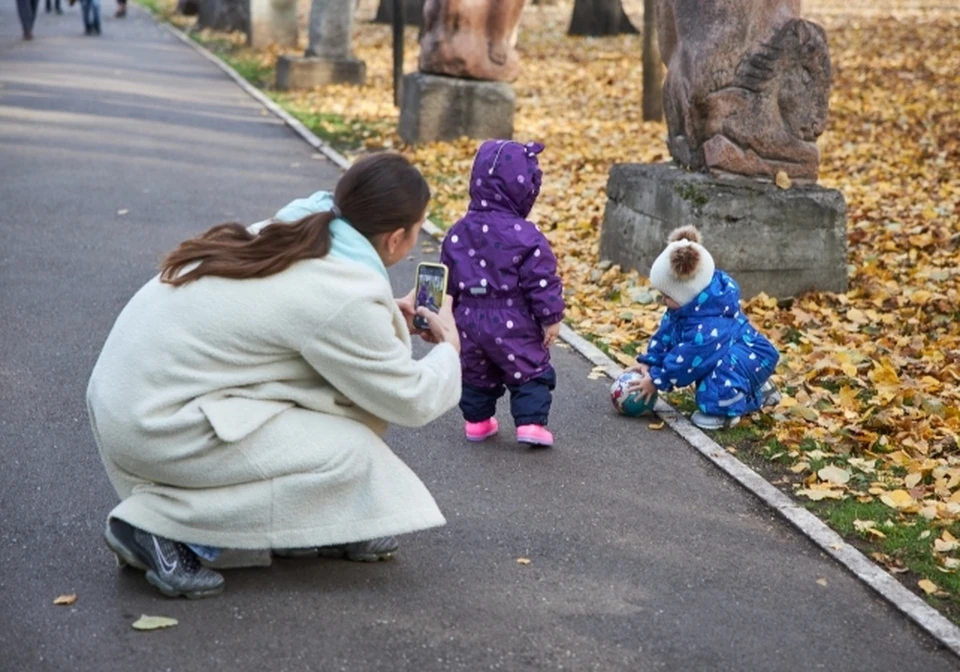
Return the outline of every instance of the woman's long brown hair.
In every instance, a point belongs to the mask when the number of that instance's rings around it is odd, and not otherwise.
[[[254,235],[239,223],[227,223],[215,226],[204,233],[182,243],[165,257],[161,264],[161,281],[178,286],[208,275],[237,279],[262,278],[281,272],[297,261],[327,256],[331,243],[330,224],[334,218],[330,211],[309,215],[293,223],[271,223]],[[423,215],[430,198],[429,188],[419,171],[402,155],[390,153],[381,153],[361,159],[345,172],[337,184],[334,194],[334,201],[344,219],[369,239],[377,235],[414,227]],[[195,263],[195,267],[184,273],[183,268]]]

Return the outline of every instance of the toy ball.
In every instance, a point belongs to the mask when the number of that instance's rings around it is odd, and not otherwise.
[[[639,372],[629,371],[621,375],[613,384],[611,388],[611,400],[618,413],[631,417],[637,417],[652,412],[658,396],[656,391],[648,401],[644,400],[640,391],[627,392],[627,388],[633,383],[640,381],[644,378]]]

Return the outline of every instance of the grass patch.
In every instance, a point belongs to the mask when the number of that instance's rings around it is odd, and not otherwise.
[[[908,521],[898,519],[897,513],[879,501],[860,502],[852,498],[844,501],[816,505],[813,510],[828,522],[830,526],[877,561],[884,565],[906,585],[955,622],[960,624],[960,574],[944,572],[935,552],[934,541],[946,530],[960,538],[960,525],[955,524],[944,526],[932,523],[919,515]],[[942,592],[927,595],[916,587],[920,579],[928,579],[938,586]],[[876,521],[876,528],[884,537],[857,528],[854,521]]]
[[[663,395],[664,399],[673,407],[681,413],[689,415],[698,410],[693,392],[688,390],[681,390],[668,393]]]
[[[163,0],[136,0],[137,4],[146,9],[154,15],[165,19],[172,15],[170,3]]]
[[[945,525],[927,520],[921,516],[904,517],[877,499],[864,502],[851,494],[846,500],[813,502],[800,497],[795,499],[824,521],[848,542],[889,571],[906,587],[920,596],[954,622],[960,625],[960,574],[954,571],[947,572],[935,551],[934,541],[946,531],[960,539],[960,524]],[[784,471],[784,464],[790,461],[789,447],[773,439],[763,439],[767,432],[762,423],[773,422],[764,416],[763,421],[716,432],[712,435],[721,446],[735,448],[737,457],[792,497],[795,490],[810,474],[829,464],[850,468],[843,456],[821,455],[816,451],[829,453],[829,447],[812,439],[805,439],[793,448],[803,453],[810,467],[797,475]],[[848,486],[863,493],[870,487],[874,477],[852,468],[852,476]],[[928,596],[917,584],[924,578],[932,582],[940,589]],[[874,527],[880,534],[868,531],[861,522],[859,528],[855,521],[874,521]],[[959,550],[943,555],[956,558]]]
[[[373,126],[360,121],[347,119],[341,115],[323,112],[305,107],[296,100],[296,94],[270,92],[269,96],[282,107],[288,111],[316,135],[339,151],[354,151],[363,147],[367,139],[378,133],[378,129]],[[246,74],[238,70],[242,74],[249,79]]]

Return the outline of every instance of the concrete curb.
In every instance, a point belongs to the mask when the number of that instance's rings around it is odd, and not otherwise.
[[[666,402],[659,399],[655,411],[674,431],[707,459],[776,511],[816,544],[948,649],[960,657],[960,629],[841,537],[818,518],[798,504],[728,452]],[[300,122],[239,75],[234,69],[190,38],[182,31],[159,19],[157,23],[219,68],[249,95],[286,123],[299,136],[342,169],[350,168],[351,162],[315,135]],[[623,372],[623,368],[599,349],[566,325],[561,325],[560,338],[614,380]],[[444,231],[427,219],[422,229],[437,241],[442,240]]]

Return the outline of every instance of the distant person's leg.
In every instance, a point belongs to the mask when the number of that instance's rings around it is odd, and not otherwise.
[[[17,8],[23,31],[23,38],[30,41],[33,37],[33,28],[38,4],[38,0],[17,0]]]

